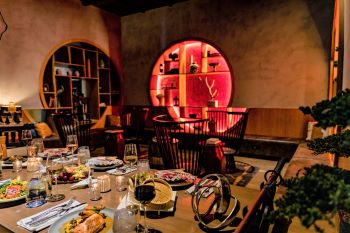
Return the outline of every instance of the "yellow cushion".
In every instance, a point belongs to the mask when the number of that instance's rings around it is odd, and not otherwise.
[[[46,124],[48,123],[43,122],[41,123],[36,123],[35,125],[35,129],[37,133],[38,133],[41,138],[46,138],[52,136],[52,131],[48,125]]]

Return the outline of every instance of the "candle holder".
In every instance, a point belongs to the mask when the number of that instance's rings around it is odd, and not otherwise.
[[[94,201],[98,201],[97,200],[101,199],[101,188],[99,183],[98,180],[91,180],[89,187],[89,196],[90,200]]]
[[[13,162],[13,172],[17,172],[16,173],[22,170],[22,161],[17,159],[14,161]]]
[[[97,177],[98,182],[100,187],[100,189],[102,193],[109,192],[111,190],[110,179],[108,175],[104,175]]]

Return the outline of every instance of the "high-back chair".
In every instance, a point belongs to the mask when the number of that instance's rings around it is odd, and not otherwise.
[[[209,121],[208,127],[209,135],[213,137],[219,138],[225,144],[224,148],[224,153],[226,157],[227,169],[232,171],[235,170],[234,158],[233,156],[238,154],[240,150],[244,137],[246,127],[248,118],[248,110],[241,112],[237,112],[218,110],[211,110],[207,112]]]
[[[144,131],[146,120],[149,108],[134,108],[136,109],[131,109],[123,112],[121,115],[121,124],[124,131],[123,135],[125,143],[125,144],[132,143],[136,143],[138,152],[140,152],[140,145],[143,141]]]
[[[91,121],[89,115],[90,114],[87,114],[82,118],[79,120],[75,115],[69,114],[54,114],[53,117],[54,122],[58,133],[64,147],[66,146],[66,142],[68,134],[69,135],[77,135],[78,143],[79,146],[90,146],[90,133]]]
[[[167,169],[181,169],[194,175],[198,175],[202,173],[203,164],[202,164],[207,136],[207,127],[208,119],[196,119],[185,121],[175,121],[170,119],[163,115],[152,118],[158,145],[161,154],[163,158],[164,167]]]

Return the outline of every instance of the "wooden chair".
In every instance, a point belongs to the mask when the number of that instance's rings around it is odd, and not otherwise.
[[[197,119],[186,121],[175,121],[168,118],[164,115],[153,117],[153,122],[158,145],[161,154],[163,159],[164,167],[167,169],[181,169],[194,175],[198,175],[201,174],[203,166],[202,162],[206,139],[207,139],[207,127],[208,119]]]
[[[236,112],[217,110],[211,110],[207,112],[209,121],[208,126],[209,136],[219,138],[225,145],[223,149],[226,159],[227,168],[227,172],[232,172],[236,170],[234,159],[234,155],[238,155],[243,141],[247,122],[248,118],[248,111],[240,112]]]
[[[54,114],[53,117],[54,122],[58,133],[62,143],[65,148],[66,144],[67,135],[77,135],[78,141],[78,145],[81,146],[90,146],[90,132],[91,122],[89,114],[87,114],[82,118],[79,121],[78,119],[75,115],[69,114]]]
[[[135,143],[137,147],[138,154],[140,154],[140,145],[143,141],[144,132],[146,120],[149,108],[134,108],[129,110],[125,111],[121,114],[121,122],[122,128],[124,131],[123,135],[125,143],[126,144],[131,143]]]

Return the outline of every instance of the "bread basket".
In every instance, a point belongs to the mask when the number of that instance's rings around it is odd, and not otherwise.
[[[164,180],[155,178],[154,181],[156,191],[156,195],[154,199],[148,204],[148,208],[156,210],[163,209],[170,203],[172,196],[173,191],[172,190],[171,186],[165,181]],[[147,180],[143,183],[150,183],[153,181],[151,180]]]

